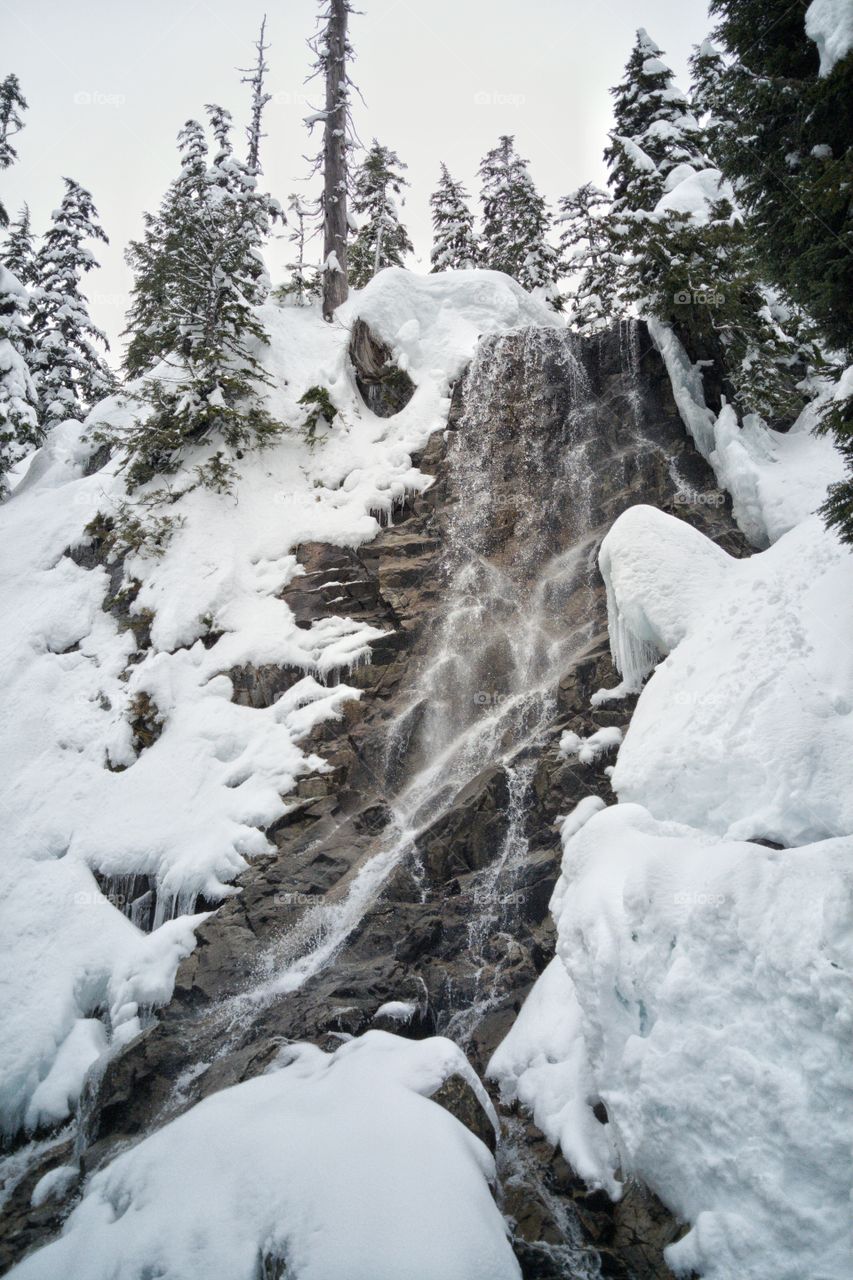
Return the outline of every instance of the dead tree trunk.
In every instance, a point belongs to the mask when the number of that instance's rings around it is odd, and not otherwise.
[[[348,297],[347,258],[347,158],[349,127],[348,111],[347,40],[348,0],[329,0],[329,12],[325,43],[325,111],[323,157],[324,181],[324,240],[323,317],[330,321],[334,311]]]

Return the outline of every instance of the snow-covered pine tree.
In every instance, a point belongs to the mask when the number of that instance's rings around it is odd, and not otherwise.
[[[361,288],[380,270],[389,266],[402,266],[405,254],[414,251],[406,229],[400,219],[397,201],[408,182],[400,171],[407,167],[392,150],[374,139],[355,175],[353,198],[353,207],[360,220],[359,229],[349,249],[349,276],[354,287]]]
[[[605,152],[616,217],[652,208],[663,193],[667,177],[676,166],[687,163],[697,168],[705,167],[700,126],[692,113],[686,95],[675,85],[672,71],[662,60],[662,51],[643,29],[639,29],[621,84],[613,88],[615,126],[610,145]]]
[[[18,77],[10,72],[0,84],[0,171],[7,169],[17,159],[17,153],[12,143],[12,139],[23,127],[22,111],[27,110],[27,103],[22,94]],[[4,205],[0,200],[0,228],[8,226],[9,218]]]
[[[9,230],[0,253],[0,260],[24,286],[30,286],[35,283],[35,244],[28,205],[24,204],[18,215],[17,219],[9,224]]]
[[[263,112],[272,95],[264,91],[264,83],[266,74],[269,68],[264,55],[271,46],[265,43],[265,31],[267,15],[263,14],[258,41],[255,42],[256,56],[255,65],[251,68],[240,68],[242,75],[242,82],[251,85],[252,94],[250,122],[246,129],[248,142],[247,162],[250,172],[258,175],[262,172],[260,164],[260,143],[266,135],[262,132]]]
[[[559,245],[561,274],[576,277],[569,303],[569,319],[573,328],[586,335],[601,331],[612,321],[615,301],[615,271],[612,257],[608,218],[610,203],[608,194],[589,182],[560,200],[556,223],[560,233]]]
[[[482,161],[479,171],[481,186],[480,200],[483,208],[483,226],[481,249],[483,265],[510,274],[526,289],[543,291],[556,303],[555,284],[559,270],[557,253],[547,240],[550,223],[545,200],[536,190],[525,161],[515,153],[513,136],[504,135]]]
[[[153,368],[164,358],[180,351],[184,317],[177,301],[179,282],[187,277],[185,246],[190,241],[189,226],[202,217],[207,195],[206,181],[208,150],[204,129],[198,121],[189,120],[178,134],[181,171],[164,196],[157,214],[144,213],[143,239],[129,243],[125,257],[135,276],[124,336],[129,339],[124,363],[127,371],[132,377]]]
[[[714,35],[728,59],[719,85],[730,127],[722,141],[720,164],[734,184],[749,216],[753,248],[769,278],[812,317],[829,349],[853,359],[853,146],[853,50],[836,57],[818,46],[818,32],[806,30],[809,17],[816,18],[818,5],[783,7],[770,25],[763,0],[711,0],[710,11],[719,20]],[[847,477],[832,487],[822,513],[845,541],[853,545],[853,395],[835,401],[823,421],[846,461]],[[836,6],[838,23],[845,6]],[[828,4],[820,16],[829,18]]]
[[[319,264],[309,264],[306,260],[306,246],[318,234],[317,220],[321,214],[317,202],[308,200],[294,192],[288,199],[289,222],[291,229],[287,238],[292,247],[292,259],[287,265],[290,277],[287,283],[276,291],[276,297],[291,299],[298,306],[306,305],[313,299],[319,296],[321,291],[322,274]]]
[[[474,222],[474,217],[468,203],[468,194],[463,185],[451,177],[446,165],[441,163],[439,186],[429,200],[432,212],[433,242],[431,253],[431,270],[435,272],[451,269],[469,269],[478,265],[480,253]]]
[[[693,112],[701,127],[701,149],[716,165],[720,158],[715,152],[722,140],[723,132],[729,125],[723,81],[725,70],[725,61],[722,54],[709,37],[694,47],[689,60],[691,75],[690,96]]]
[[[5,496],[7,471],[30,450],[41,443],[43,435],[39,427],[37,394],[29,372],[27,357],[29,339],[27,315],[29,299],[26,289],[10,270],[0,264],[0,497]]]
[[[274,219],[282,215],[276,202],[257,190],[256,175],[232,152],[230,115],[213,104],[207,110],[218,149],[208,163],[204,133],[198,122],[189,121],[179,136],[183,169],[165,198],[160,214],[149,219],[144,240],[132,248],[130,262],[138,272],[129,320],[131,335],[127,364],[135,372],[150,371],[163,359],[173,367],[170,378],[147,377],[139,394],[153,411],[120,435],[128,464],[127,483],[131,489],[157,475],[174,472],[186,444],[216,438],[237,455],[242,447],[263,444],[281,429],[264,407],[262,389],[269,381],[257,354],[268,338],[256,309],[265,297],[269,286],[261,251]],[[201,478],[220,485],[231,464],[219,454],[216,468]]]
[[[316,124],[323,122],[323,149],[314,161],[314,170],[323,174],[322,204],[324,237],[323,260],[323,317],[330,322],[337,306],[346,300],[348,293],[348,240],[350,225],[347,206],[350,187],[348,172],[349,155],[355,140],[350,108],[350,95],[354,86],[347,71],[354,55],[348,36],[348,19],[353,10],[350,0],[320,0],[317,33],[307,42],[315,58],[310,79],[320,78],[324,85],[325,97],[323,110],[312,113],[306,121],[310,132]]]
[[[46,428],[68,418],[82,419],[94,404],[111,392],[115,380],[97,347],[110,348],[106,338],[92,321],[81,285],[83,276],[98,265],[85,241],[96,240],[108,243],[89,192],[72,179],[65,178],[65,193],[35,256],[30,330],[32,343],[31,369],[41,408],[41,422]]]

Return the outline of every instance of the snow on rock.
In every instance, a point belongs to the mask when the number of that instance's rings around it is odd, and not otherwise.
[[[813,513],[824,500],[828,486],[843,479],[844,463],[831,437],[814,434],[818,416],[829,395],[841,396],[847,383],[843,382],[836,388],[824,385],[788,432],[782,433],[770,429],[755,415],[747,415],[740,425],[732,407],[726,404],[718,416],[705,405],[700,368],[692,364],[674,332],[660,320],[648,318],[648,329],[666,365],[679,413],[696,446],[710,464],[721,487],[731,494],[735,520],[754,546],[764,548]]]
[[[552,964],[539,979],[516,1024],[489,1064],[505,1091],[533,1109],[537,1124],[597,1186],[633,1174],[649,1185],[692,1230],[665,1254],[676,1274],[698,1273],[706,1280],[800,1280],[804,1275],[834,1277],[849,1274],[853,1265],[847,1222],[853,1165],[849,1140],[853,1070],[847,1048],[853,1028],[853,955],[848,906],[853,885],[853,841],[849,836],[784,851],[721,840],[675,822],[658,822],[641,806],[620,804],[594,814],[579,829],[564,832],[563,870],[551,903],[558,929],[559,973]],[[592,1120],[590,1108],[599,1099],[606,1105],[607,1126]]]
[[[493,1158],[483,1143],[430,1097],[450,1075],[461,1074],[486,1096],[460,1049],[444,1038],[410,1041],[372,1030],[328,1055],[312,1045],[288,1045],[270,1072],[207,1098],[93,1175],[59,1239],[25,1260],[11,1274],[18,1280],[48,1279],[97,1280],[157,1274],[199,1280],[215,1275],[235,1280],[255,1280],[265,1266],[282,1262],[298,1280],[401,1280],[516,1280],[521,1274],[507,1239],[506,1226],[488,1188],[495,1175]]]
[[[299,744],[317,721],[340,715],[344,702],[360,695],[344,681],[348,671],[368,659],[379,630],[344,617],[323,619],[308,630],[297,626],[280,590],[302,571],[294,554],[298,544],[315,539],[353,548],[372,538],[407,496],[433,483],[410,459],[446,421],[451,386],[484,331],[558,321],[505,275],[479,271],[419,278],[399,269],[381,273],[326,325],[317,309],[265,305],[260,312],[271,343],[258,352],[272,380],[268,410],[289,428],[272,447],[243,456],[231,494],[199,487],[180,493],[217,445],[188,448],[181,473],[172,478],[174,531],[163,555],[130,554],[118,585],[103,567],[84,568],[90,521],[114,514],[127,497],[116,458],[92,472],[96,445],[85,426],[69,421],[53,430],[0,510],[0,607],[11,624],[0,634],[0,678],[7,693],[0,735],[0,872],[10,887],[3,903],[9,964],[0,1014],[11,1031],[0,1048],[8,1067],[0,1094],[0,1126],[53,1124],[73,1106],[105,1033],[94,1026],[118,985],[147,987],[140,1004],[169,1000],[175,967],[191,942],[183,929],[146,941],[108,896],[100,899],[95,932],[90,901],[100,897],[93,875],[150,877],[157,892],[157,923],[192,909],[199,894],[214,902],[228,894],[247,861],[270,851],[263,829],[282,815],[297,779],[324,766]],[[348,324],[360,314],[404,356],[417,391],[395,418],[379,419],[362,402],[347,358]],[[305,675],[272,706],[262,710],[233,703],[230,669],[248,664],[286,665]],[[306,414],[299,398],[316,384],[327,388],[339,414],[314,446],[298,430]],[[137,654],[137,635],[104,606],[117,589],[132,587],[131,616],[150,626],[151,646]],[[87,426],[127,426],[137,409],[118,394],[95,408]],[[130,722],[141,699],[156,714],[160,736],[137,753]],[[123,1023],[113,1018],[111,1043],[139,1026],[130,994]]]
[[[621,1187],[614,1174],[615,1162],[607,1126],[602,1126],[593,1114],[592,1103],[597,1095],[584,1040],[582,1012],[563,962],[555,957],[539,977],[509,1032],[490,1059],[486,1075],[500,1084],[502,1099],[508,1106],[517,1101],[531,1113],[535,1125],[554,1146],[559,1145],[566,1159],[591,1188],[603,1188],[614,1200],[621,1196]]]
[[[530,295],[510,277],[500,272],[478,269],[416,276],[401,268],[389,267],[379,273],[362,291],[353,295],[336,313],[336,319],[349,328],[357,316],[391,349],[395,361],[407,369],[418,386],[433,377],[449,383],[459,376],[482,335],[527,326],[562,327],[563,321],[550,309]]]
[[[709,596],[720,584],[731,558],[696,529],[651,507],[642,505],[633,507],[614,523],[604,540],[599,553],[599,567],[606,587],[611,653],[626,690],[636,693],[657,660],[673,650],[704,611]]]
[[[615,660],[628,682],[637,682],[660,656],[668,655],[643,689],[610,780],[620,800],[642,803],[658,817],[679,820],[731,838],[763,838],[791,845],[853,831],[853,659],[848,638],[853,634],[853,556],[815,516],[785,535],[767,551],[735,561],[689,525],[654,509],[641,506],[629,509],[614,524],[602,546],[600,564],[607,586],[609,624]]]
[[[812,0],[805,14],[805,32],[817,45],[820,58],[820,76],[827,76],[839,61],[853,48],[853,0]]]
[[[597,759],[618,747],[622,741],[623,733],[619,727],[608,726],[600,729],[584,739],[572,731],[567,730],[562,733],[558,747],[559,754],[564,758],[576,757],[580,763],[586,765],[594,763]]]

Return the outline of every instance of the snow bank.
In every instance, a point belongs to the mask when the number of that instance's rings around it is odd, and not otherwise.
[[[374,1030],[328,1055],[311,1045],[288,1046],[270,1073],[214,1094],[94,1175],[59,1239],[23,1262],[11,1274],[19,1279],[111,1280],[116,1276],[168,1275],[193,1280],[225,1275],[230,1280],[252,1280],[278,1260],[298,1280],[401,1280],[514,1280],[521,1275],[507,1239],[506,1226],[489,1192],[495,1166],[486,1146],[430,1097],[451,1074],[461,1074],[486,1097],[460,1049],[444,1038],[413,1042]]]
[[[788,433],[780,433],[769,428],[755,415],[747,415],[740,425],[732,406],[725,405],[717,417],[705,404],[700,369],[692,364],[673,330],[655,318],[648,319],[648,329],[665,363],[681,418],[701,453],[711,465],[719,485],[731,494],[735,519],[747,538],[757,547],[764,548],[813,513],[823,503],[828,485],[844,478],[843,461],[831,437],[813,434],[819,412],[832,390],[828,385],[805,409]]]
[[[109,1014],[111,985],[150,955],[113,896],[101,897],[91,874],[151,877],[158,895],[158,921],[192,909],[199,893],[214,902],[229,893],[248,860],[271,850],[262,830],[282,815],[297,779],[324,766],[299,744],[315,723],[336,715],[357,692],[346,684],[347,671],[368,659],[377,629],[340,616],[298,628],[280,590],[301,572],[294,550],[312,539],[353,547],[371,539],[405,497],[432,483],[410,460],[446,422],[451,385],[484,331],[555,320],[509,278],[490,271],[420,277],[387,270],[353,298],[331,326],[313,309],[266,305],[261,312],[271,344],[259,352],[272,379],[268,409],[291,429],[272,448],[244,456],[232,494],[194,488],[169,507],[175,530],[163,556],[129,555],[121,588],[135,584],[131,614],[150,625],[151,646],[138,653],[136,635],[104,607],[115,587],[104,568],[86,569],[67,553],[86,550],[86,527],[98,514],[111,516],[127,496],[114,461],[88,475],[95,446],[80,423],[68,422],[55,429],[0,512],[0,607],[9,623],[0,634],[0,679],[7,694],[0,734],[0,869],[15,897],[4,935],[11,960],[0,1015],[13,1031],[3,1044],[6,1086],[0,1093],[0,1126],[54,1122],[74,1106],[87,1068],[112,1032],[88,1024]],[[361,402],[347,358],[348,325],[360,313],[401,352],[418,390],[393,419],[379,419]],[[289,666],[304,676],[272,706],[263,710],[235,704],[229,670],[248,664]],[[306,415],[299,398],[314,385],[326,386],[339,412],[333,425],[313,447],[297,429]],[[162,729],[153,743],[137,754],[129,724],[141,700],[151,706]],[[88,424],[127,425],[135,409],[116,395],[94,409]],[[191,449],[171,487],[178,494],[216,445]],[[165,947],[155,991],[168,1000],[180,948]],[[27,1010],[19,1008],[19,989],[29,991]]]
[[[676,1274],[698,1273],[706,1280],[791,1280],[848,1275],[853,1265],[847,1222],[853,1165],[849,1140],[853,1070],[847,1048],[853,1028],[853,948],[846,908],[853,885],[853,840],[845,838],[785,851],[721,841],[688,827],[655,820],[641,807],[621,804],[596,814],[565,841],[563,873],[551,903],[559,934],[558,959],[544,973],[489,1068],[508,1092],[533,1109],[536,1122],[593,1184],[608,1187],[617,1174],[640,1177],[693,1229],[665,1254]],[[589,1109],[599,1099],[605,1104],[608,1123],[600,1126]]]
[[[853,631],[853,557],[815,516],[783,537],[771,549],[744,560],[733,560],[691,526],[651,508],[635,506],[616,520],[601,549],[600,565],[607,584],[609,621],[615,661],[628,681],[644,673],[638,654],[648,655],[647,671],[657,655],[668,654],[644,688],[610,778],[619,800],[642,803],[660,818],[670,818],[734,838],[764,838],[790,845],[853,831],[853,661],[849,641]]]
[[[805,32],[817,45],[820,58],[820,76],[827,76],[839,61],[853,48],[853,2],[849,0],[812,0],[805,14]]]

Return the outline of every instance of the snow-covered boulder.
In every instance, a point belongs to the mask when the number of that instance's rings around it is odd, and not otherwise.
[[[411,1042],[381,1031],[371,1031],[327,1055],[313,1045],[290,1045],[267,1073],[209,1097],[95,1174],[58,1240],[28,1258],[11,1273],[18,1280],[112,1280],[116,1276],[168,1275],[188,1280],[254,1280],[283,1261],[287,1274],[303,1280],[438,1280],[518,1280],[520,1271],[507,1238],[507,1227],[489,1191],[496,1171],[489,1149],[445,1109],[430,1100],[448,1078],[462,1076],[494,1117],[487,1095],[460,1050],[443,1037]]]
[[[790,845],[853,831],[853,555],[814,517],[794,529],[765,552],[736,561],[687,524],[649,507],[634,507],[617,519],[602,545],[600,563],[607,587],[609,624],[614,657],[629,686],[667,654],[644,689],[617,758],[611,782],[619,800],[643,804],[658,817],[677,820],[735,839],[764,838]]]
[[[558,930],[558,959],[545,971],[488,1068],[507,1096],[530,1106],[536,1123],[590,1183],[620,1195],[618,1178],[639,1177],[692,1229],[664,1255],[677,1275],[701,1274],[705,1280],[802,1280],[802,1276],[841,1277],[853,1269],[848,1218],[853,1166],[850,1144],[853,1068],[848,1050],[853,1024],[853,951],[849,921],[853,871],[853,840],[849,837],[782,851],[719,839],[675,822],[659,822],[638,805],[620,804],[565,825],[562,876],[551,903]],[[604,1125],[591,1112],[598,1101],[607,1109]]]

